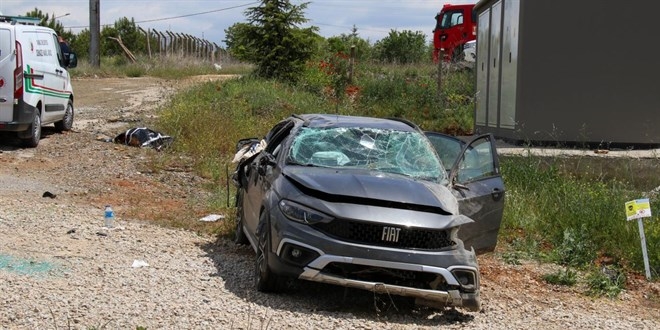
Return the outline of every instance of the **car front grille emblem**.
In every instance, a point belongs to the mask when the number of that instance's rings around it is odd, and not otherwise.
[[[386,226],[384,226],[383,229],[381,239],[382,241],[391,242],[398,242],[399,238],[399,234],[401,230],[401,228],[392,227]]]

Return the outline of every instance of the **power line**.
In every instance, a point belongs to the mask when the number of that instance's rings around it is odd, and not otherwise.
[[[182,15],[153,19],[138,21],[135,22],[136,24],[153,22],[170,20],[175,19],[194,16],[202,15],[217,12],[225,11],[242,7],[253,5],[260,3],[261,2],[258,1],[240,5],[212,10],[201,12]],[[89,28],[89,26],[72,26],[68,27],[64,27],[67,28],[72,29]],[[110,26],[114,24],[102,24],[102,26]]]

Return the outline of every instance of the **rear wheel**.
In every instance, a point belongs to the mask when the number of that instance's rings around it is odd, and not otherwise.
[[[72,102],[69,100],[63,119],[60,121],[54,123],[56,130],[60,132],[64,131],[68,131],[72,129],[74,116],[74,110]]]
[[[267,216],[264,212],[260,217],[260,220],[257,232],[258,240],[257,253],[255,265],[255,285],[258,291],[263,292],[278,292],[282,291],[283,285],[283,278],[273,273],[268,264],[270,233],[270,229],[267,220]]]
[[[39,113],[37,112],[34,117],[33,122],[27,131],[19,133],[19,138],[21,138],[23,146],[30,148],[36,147],[39,143],[41,136],[41,122]]]

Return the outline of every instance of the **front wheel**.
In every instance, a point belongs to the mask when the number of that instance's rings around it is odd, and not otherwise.
[[[266,214],[262,213],[257,231],[258,242],[255,266],[255,285],[258,291],[263,292],[273,292],[271,293],[281,292],[283,287],[283,281],[281,277],[273,273],[268,264],[270,232]]]
[[[55,126],[56,130],[60,132],[64,131],[68,131],[72,129],[73,125],[74,115],[74,110],[73,106],[72,101],[69,100],[64,116],[61,121],[55,122]]]

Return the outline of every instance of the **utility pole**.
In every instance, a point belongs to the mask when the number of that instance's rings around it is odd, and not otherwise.
[[[89,60],[92,67],[100,67],[100,0],[90,0],[89,4],[90,18],[90,37]]]

